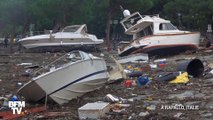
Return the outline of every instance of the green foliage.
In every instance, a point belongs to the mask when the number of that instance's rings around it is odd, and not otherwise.
[[[186,27],[190,29],[194,29],[205,30],[208,23],[212,23],[213,9],[213,1],[211,0],[151,0],[0,0],[0,31],[1,37],[11,34],[15,36],[29,31],[30,25],[34,25],[33,30],[37,30],[40,31],[46,29],[52,29],[57,30],[65,26],[75,24],[87,24],[90,33],[94,33],[99,37],[106,37],[106,31],[111,28],[107,26],[110,20],[120,20],[123,18],[122,13],[120,6],[121,6],[125,9],[129,9],[131,13],[138,11],[143,14],[160,14],[161,16],[171,20],[175,25],[179,25],[179,20],[181,20],[182,26]],[[178,17],[178,13],[182,14]]]
[[[25,4],[30,3],[30,0],[4,0],[0,1],[0,24],[1,30],[0,32],[5,35],[8,35],[12,33],[16,33],[17,32],[16,29],[18,27],[25,24],[27,19],[28,19],[29,15],[27,7]]]
[[[178,25],[177,21],[179,12],[181,14],[180,18],[182,22],[183,26],[187,27],[189,29],[196,29],[204,31],[207,27],[207,24],[212,22],[213,12],[212,10],[213,4],[212,0],[190,0],[186,1],[182,0],[171,0],[173,1],[169,1],[164,7],[164,11],[167,16],[169,16],[169,19],[171,19]]]

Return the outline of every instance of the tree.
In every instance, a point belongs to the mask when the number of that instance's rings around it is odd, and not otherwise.
[[[149,9],[153,7],[153,5],[154,5],[152,0],[107,0],[108,2],[106,3],[107,13],[106,30],[106,43],[109,48],[110,44],[110,21],[112,21],[114,19],[120,20],[122,15],[122,12],[124,11],[121,11],[120,6],[123,6],[125,10],[126,9],[129,9],[131,11],[138,11],[144,13],[146,13]]]
[[[186,1],[182,0],[172,0],[174,1],[170,1],[164,6],[164,10],[165,14],[167,14],[169,18],[170,19],[176,24],[178,24],[178,21],[176,20],[181,19],[183,26],[187,26],[188,30],[189,28],[191,29],[203,31],[205,30],[208,23],[211,19],[213,15],[213,13],[211,9],[212,0],[207,0],[203,1],[197,0],[190,0]],[[180,18],[178,18],[178,14],[181,15]]]
[[[87,24],[88,28],[91,33],[95,34],[99,37],[105,37],[107,43],[109,44],[112,31],[112,25],[110,24],[112,20],[119,20],[123,19],[122,12],[119,6],[123,6],[124,9],[129,9],[131,13],[138,11],[142,14],[159,14],[164,17],[170,20],[175,24],[178,25],[180,19],[183,26],[192,29],[198,29],[202,31],[206,29],[207,24],[212,22],[213,10],[213,0],[207,0],[203,1],[199,0],[187,0],[189,1],[181,0],[0,0],[0,31],[1,35],[11,34],[14,35],[18,34],[22,34],[29,31],[30,26],[34,25],[34,30],[40,31],[45,29],[49,29],[58,30],[65,26],[75,24]],[[119,30],[123,30],[120,27]]]
[[[28,20],[30,16],[30,13],[28,11],[27,4],[29,4],[33,1],[31,0],[2,0],[4,1],[0,1],[0,27],[2,28],[4,28],[0,31],[2,35],[13,35],[21,32],[25,23],[27,23]]]

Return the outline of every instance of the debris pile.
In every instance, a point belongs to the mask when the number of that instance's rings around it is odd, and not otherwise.
[[[197,53],[189,54],[184,53],[180,55],[172,56],[161,59],[154,59],[150,58],[142,61],[134,59],[133,63],[129,58],[128,62],[122,63],[117,62],[113,64],[109,62],[113,69],[116,68],[115,73],[104,87],[92,92],[88,93],[81,97],[74,99],[68,103],[62,105],[50,104],[46,107],[44,102],[38,103],[26,103],[26,110],[23,114],[15,116],[12,113],[11,109],[7,107],[9,101],[16,95],[16,91],[26,83],[30,81],[34,74],[41,68],[45,68],[48,63],[54,59],[56,59],[63,55],[63,53],[26,53],[6,54],[2,54],[0,58],[0,64],[1,68],[0,73],[0,84],[1,88],[0,93],[0,117],[3,118],[11,116],[17,118],[40,119],[53,119],[57,118],[64,119],[86,119],[91,117],[90,112],[95,109],[97,110],[97,114],[102,110],[104,110],[102,115],[95,117],[105,120],[138,119],[136,120],[145,119],[206,119],[212,119],[213,115],[213,87],[212,89],[213,81],[213,57],[211,52],[201,51]],[[90,103],[92,106],[86,106],[86,109],[79,109]],[[24,100],[21,96],[17,96],[19,100]],[[104,106],[99,105],[104,102]],[[107,55],[101,56],[104,57],[109,56]]]

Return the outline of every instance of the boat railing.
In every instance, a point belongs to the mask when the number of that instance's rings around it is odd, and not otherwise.
[[[152,18],[155,17],[159,18],[159,14],[146,15],[142,15],[139,13],[134,13],[132,16],[122,22],[126,21],[127,22],[134,20],[138,21],[139,20],[144,19],[148,17]]]
[[[56,68],[62,66],[60,65],[66,63],[65,59],[67,55],[67,53],[65,54],[53,61],[46,65],[45,65],[37,70],[33,73],[33,77],[35,77],[46,72],[50,71],[52,67],[53,68]],[[61,61],[60,62],[60,63],[57,62]]]
[[[85,59],[87,58],[83,58],[80,54],[80,52],[78,52],[72,51],[74,52],[66,53],[60,57],[49,63],[50,64],[45,65],[37,70],[33,73],[33,77],[35,77],[42,74],[50,71],[61,67],[69,63],[73,63],[78,61],[81,60]],[[79,55],[78,57],[76,53],[79,53]]]
[[[26,37],[35,36],[36,35],[49,34],[59,32],[59,31],[45,30],[43,31],[34,31],[28,32],[24,34],[23,33],[23,38]]]
[[[148,16],[149,17],[158,17],[159,19],[159,14],[154,14],[150,15],[141,15],[143,19],[144,18]]]

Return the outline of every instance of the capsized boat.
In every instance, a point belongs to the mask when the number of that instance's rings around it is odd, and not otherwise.
[[[82,24],[84,25],[76,25],[68,26],[63,29],[59,32],[46,34],[39,35],[27,37],[19,40],[18,42],[23,46],[28,49],[32,48],[43,47],[48,47],[67,46],[74,46],[91,45],[95,45],[103,43],[103,39],[96,39],[98,38],[94,35],[90,34],[87,33],[87,28],[86,24]]]
[[[118,48],[118,52],[120,56],[125,56],[129,54],[142,53],[147,53],[150,55],[171,54],[180,52],[188,50],[193,50],[198,49],[200,37],[200,33],[198,32],[183,31],[178,29],[169,21],[159,17],[159,15],[142,15],[138,12],[131,14],[128,10],[124,10],[124,14],[125,18],[120,22],[125,30],[125,34],[132,35],[133,40]]]
[[[63,104],[68,102],[70,100],[79,97],[77,96],[81,96],[85,93],[93,91],[101,87],[105,84],[109,77],[105,61],[102,58],[96,57],[90,54],[88,54],[82,51],[73,51],[69,53],[68,53],[52,63],[51,64],[50,66],[52,66],[50,70],[46,72],[42,69],[36,72],[37,73],[44,73],[42,74],[37,76],[27,83],[18,90],[17,94],[24,97],[27,101],[36,102],[41,100],[45,98],[50,98],[47,100],[52,100],[59,104]],[[65,63],[63,62],[66,61]]]

